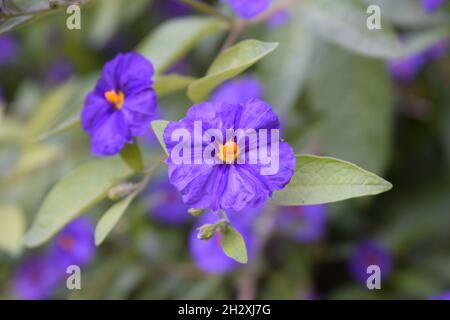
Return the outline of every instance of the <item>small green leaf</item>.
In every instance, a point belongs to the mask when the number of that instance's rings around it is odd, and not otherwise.
[[[244,264],[248,262],[247,251],[246,247],[245,242],[241,234],[235,229],[230,225],[221,230],[220,238],[220,242],[223,250],[226,255],[240,263]]]
[[[136,193],[134,193],[116,203],[104,214],[98,222],[96,227],[95,234],[95,244],[98,246],[103,242],[106,237],[111,231],[125,212],[136,195]]]
[[[155,81],[154,88],[158,96],[166,95],[186,89],[190,84],[196,80],[196,78],[175,74],[171,74],[167,75],[160,75],[155,77]]]
[[[60,230],[68,223],[87,209],[93,206],[106,197],[108,190],[133,174],[133,172],[119,157],[98,159],[86,163],[73,171],[54,186],[44,200],[30,229],[25,236],[25,244],[30,247],[34,247],[42,244],[48,240]]]
[[[217,19],[194,16],[172,19],[162,24],[147,38],[138,46],[137,50],[153,62],[156,73],[160,73],[164,71],[189,51],[200,41],[211,35],[215,34],[225,29],[224,23]]]
[[[126,144],[124,148],[122,150],[120,154],[121,157],[130,167],[132,169],[136,172],[140,172],[144,170],[144,165],[140,148],[138,143],[135,139],[134,142],[130,144]]]
[[[365,170],[351,163],[333,158],[327,157],[320,157],[308,155],[297,156],[296,169],[290,183],[282,190],[275,193],[271,202],[277,205],[285,206],[310,205],[328,203],[344,200],[357,197],[379,194],[388,191],[392,188],[392,184],[376,175]]]
[[[25,222],[24,215],[21,209],[15,206],[9,205],[0,206],[0,249],[2,249],[13,256],[17,256],[21,252],[22,246],[22,239],[25,229]]]
[[[197,80],[190,85],[188,89],[188,96],[192,101],[197,103],[205,100],[213,89],[225,81],[238,75],[250,67],[277,48],[278,44],[276,43],[267,43],[256,40],[250,39],[241,42],[229,48],[220,54],[214,61],[204,77]]]
[[[156,135],[159,142],[167,155],[168,155],[168,152],[163,138],[163,134],[165,129],[169,123],[169,121],[161,120],[156,120],[151,123],[152,128]]]

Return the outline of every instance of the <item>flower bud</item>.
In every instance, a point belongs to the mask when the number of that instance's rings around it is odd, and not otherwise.
[[[128,182],[124,182],[112,188],[108,191],[108,198],[111,200],[115,201],[123,198],[127,196],[132,193],[136,189],[136,185],[134,183]]]
[[[215,224],[206,224],[196,229],[199,231],[197,235],[197,238],[201,240],[208,240],[212,238],[215,235],[216,231],[217,228]]]
[[[203,214],[207,210],[203,209],[190,208],[188,211],[188,213],[195,217],[197,217]]]

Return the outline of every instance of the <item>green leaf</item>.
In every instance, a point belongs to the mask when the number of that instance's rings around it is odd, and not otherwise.
[[[2,205],[0,208],[0,248],[8,253],[13,256],[17,256],[21,252],[22,248],[22,239],[25,229],[25,222],[24,215],[21,209],[15,206],[11,205]]]
[[[325,45],[317,47],[316,59],[310,79],[308,90],[311,106],[317,119],[314,134],[318,142],[318,148],[322,154],[332,155],[338,158],[343,158],[378,174],[382,173],[389,161],[392,148],[392,139],[394,112],[394,106],[391,88],[391,81],[383,61],[368,58],[352,54],[346,50],[333,45]]]
[[[98,5],[96,9],[95,16],[92,20],[93,21],[89,27],[89,32],[88,34],[89,42],[97,48],[101,48],[108,43],[115,33],[120,26],[122,17],[127,10],[124,6],[129,4],[119,0],[103,0],[97,1]]]
[[[197,103],[205,100],[213,90],[223,82],[234,77],[243,72],[277,48],[278,44],[276,43],[269,43],[256,40],[245,40],[229,48],[220,54],[213,62],[205,76],[193,82],[188,89],[188,96],[193,102]]]
[[[267,43],[250,39],[241,42],[229,48],[223,52],[216,58],[203,78],[197,80],[190,85],[188,89],[188,96],[192,101],[197,103],[205,100],[213,89],[225,81],[234,77],[240,74],[277,48],[278,44],[276,43]]]
[[[221,230],[220,238],[220,242],[224,253],[229,257],[235,260],[240,263],[244,264],[248,262],[247,251],[246,247],[245,242],[241,234],[235,229],[230,225]]]
[[[298,11],[299,8],[297,4],[293,9],[288,23],[282,27],[270,29],[264,38],[270,41],[277,40],[280,44],[276,51],[261,61],[259,71],[264,87],[264,96],[266,101],[273,106],[277,113],[282,117],[292,108],[297,99],[300,95],[306,80],[313,56],[314,48],[314,38],[309,31],[302,26]]]
[[[169,123],[169,121],[161,120],[156,120],[151,123],[152,128],[156,135],[159,142],[167,155],[168,155],[168,152],[163,138],[163,134],[165,129]]]
[[[133,171],[119,157],[98,159],[84,164],[73,171],[54,186],[44,200],[30,229],[25,236],[25,244],[30,247],[34,247],[42,244],[48,240],[60,230],[68,223],[87,209],[93,206],[105,198],[109,189],[132,175]]]
[[[344,47],[352,51],[368,56],[384,58],[393,58],[401,55],[401,44],[398,37],[393,28],[388,21],[382,21],[382,30],[369,30],[366,25],[366,21],[369,16],[366,12],[367,7],[355,0],[338,1],[334,0],[303,0],[299,2],[300,9],[299,14],[299,18],[306,27],[321,37],[327,40]]]
[[[389,190],[392,188],[392,184],[376,175],[365,170],[351,163],[333,158],[327,157],[320,157],[308,155],[297,156],[296,168],[290,183],[282,190],[275,193],[271,202],[277,205],[285,206],[310,205],[329,203],[357,197],[380,194]]]
[[[135,197],[137,193],[132,193],[132,194],[121,200],[113,205],[101,218],[98,222],[96,227],[95,234],[95,243],[98,247],[101,244],[117,223],[129,206],[132,201]]]
[[[213,18],[209,18],[195,16],[172,19],[162,24],[147,38],[138,46],[137,50],[153,62],[156,73],[161,73],[182,57],[188,52],[200,41],[211,35],[218,33],[226,29],[222,21]]]
[[[155,81],[154,88],[158,96],[166,95],[186,89],[190,84],[196,80],[196,78],[177,74],[171,74],[167,75],[162,75],[156,76]]]
[[[132,169],[136,172],[140,172],[144,170],[144,165],[140,148],[138,143],[135,139],[134,142],[130,144],[126,144],[124,148],[122,150],[120,154],[121,157],[130,167]]]

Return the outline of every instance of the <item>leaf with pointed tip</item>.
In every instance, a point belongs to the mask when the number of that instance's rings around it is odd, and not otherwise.
[[[55,185],[48,194],[44,200],[30,229],[25,236],[25,244],[29,247],[39,246],[48,240],[59,231],[68,223],[87,209],[93,206],[105,198],[109,189],[131,176],[133,172],[123,160],[117,157],[92,160],[77,168]]]
[[[136,172],[140,172],[144,169],[144,165],[141,152],[139,145],[135,138],[134,143],[128,144],[127,143],[120,153],[121,158]]]
[[[193,82],[188,89],[188,95],[191,100],[196,103],[204,101],[214,89],[222,83],[240,74],[277,48],[278,44],[276,43],[268,43],[250,39],[241,42],[229,48],[220,54],[214,61],[204,77]]]
[[[220,231],[220,242],[224,253],[229,257],[235,260],[240,263],[245,264],[248,262],[247,250],[245,242],[241,234],[233,227],[230,225]]]
[[[0,248],[13,256],[17,256],[21,252],[22,248],[22,239],[25,229],[25,222],[24,215],[21,209],[15,206],[11,205],[2,205],[0,208]]]
[[[151,123],[152,128],[156,135],[159,142],[167,155],[168,155],[167,147],[166,146],[163,137],[164,131],[167,126],[169,123],[169,121],[161,120],[156,120]]]
[[[320,157],[308,155],[297,156],[296,168],[293,176],[289,184],[283,190],[275,192],[271,203],[283,206],[310,205],[329,203],[362,196],[375,195],[388,191],[392,188],[392,184],[376,175],[348,162],[328,157]]]

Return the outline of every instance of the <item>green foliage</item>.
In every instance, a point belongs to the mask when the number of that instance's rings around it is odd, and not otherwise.
[[[159,142],[167,155],[168,155],[168,152],[163,138],[163,134],[165,129],[169,123],[169,121],[161,120],[156,120],[151,123],[152,128],[156,135]]]
[[[132,144],[126,144],[125,146],[120,153],[121,158],[130,166],[130,168],[136,172],[141,172],[144,168],[144,163],[142,157],[141,151],[138,143],[136,138]]]
[[[144,39],[138,47],[138,51],[152,61],[155,66],[156,73],[160,73],[164,71],[193,48],[197,43],[206,37],[217,33],[224,30],[225,27],[221,21],[215,18],[193,17],[181,17],[183,18],[172,19],[159,26],[148,38]]]
[[[14,205],[0,205],[0,250],[3,250],[12,255],[17,256],[21,252],[22,248],[22,237],[24,233],[25,229],[25,222],[24,215],[21,209]]]
[[[25,241],[26,245],[32,247],[40,245],[48,240],[69,222],[89,208],[93,206],[106,197],[108,190],[123,180],[132,175],[133,171],[119,158],[106,158],[91,161],[74,170],[54,186],[47,196],[38,212],[35,220],[25,237]]]
[[[266,43],[255,40],[245,40],[227,49],[218,56],[209,68],[205,76],[204,77],[193,82],[188,89],[188,95],[191,100],[196,103],[201,102],[209,96],[210,92],[223,82],[238,75],[247,69],[277,48],[278,44],[276,43]]]
[[[282,190],[275,193],[272,203],[283,206],[310,205],[334,202],[362,196],[374,195],[391,190],[392,184],[374,174],[364,170],[353,164],[333,158],[304,155],[302,156],[297,156],[297,160],[295,172],[289,184]]]
[[[224,253],[229,257],[235,260],[240,263],[246,264],[248,261],[247,251],[246,247],[245,242],[241,234],[236,229],[231,226],[227,226],[220,229],[220,242]]]

